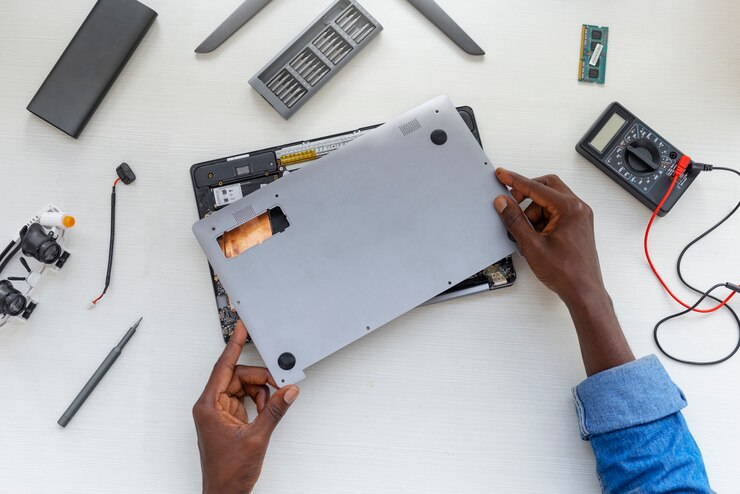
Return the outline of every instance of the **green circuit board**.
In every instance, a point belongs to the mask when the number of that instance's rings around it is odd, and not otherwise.
[[[590,83],[605,84],[608,45],[609,29],[610,28],[590,25],[583,25],[582,29],[581,48],[581,56],[579,66],[579,81]]]

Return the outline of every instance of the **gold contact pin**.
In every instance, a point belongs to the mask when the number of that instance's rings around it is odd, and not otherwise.
[[[283,156],[281,159],[281,165],[286,166],[294,165],[296,164],[314,160],[318,158],[318,154],[316,150],[308,150]]]

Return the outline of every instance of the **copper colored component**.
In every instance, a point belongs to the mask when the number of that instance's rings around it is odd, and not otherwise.
[[[227,259],[235,258],[255,246],[260,244],[273,236],[272,228],[268,211],[261,215],[238,227],[225,233],[218,240],[219,244]]]

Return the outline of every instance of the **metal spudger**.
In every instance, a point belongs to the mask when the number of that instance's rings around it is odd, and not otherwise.
[[[247,0],[239,7],[199,46],[195,50],[196,53],[208,53],[213,51],[221,45],[245,24],[264,8],[272,0]]]
[[[485,51],[437,4],[434,0],[406,0],[412,5],[429,20],[443,32],[453,41],[468,54],[479,56],[485,55]]]
[[[129,329],[117,346],[113,348],[106,358],[58,421],[59,426],[65,427],[71,420],[116,361],[121,354],[123,349],[135,333],[143,318],[140,318],[133,327]]]

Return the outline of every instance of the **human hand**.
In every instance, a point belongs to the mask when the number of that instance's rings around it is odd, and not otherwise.
[[[514,199],[505,195],[496,198],[494,205],[508,229],[517,242],[522,254],[539,280],[556,293],[568,304],[578,298],[579,294],[588,290],[603,289],[603,280],[595,242],[593,213],[590,207],[578,197],[554,174],[532,180],[499,167],[495,173],[500,182],[511,188]],[[521,203],[530,198],[533,202],[523,211],[517,203]]]
[[[247,338],[247,331],[240,321],[227,346],[215,365],[205,390],[192,409],[197,432],[201,461],[204,494],[242,494],[251,492],[259,477],[272,433],[281,419],[298,396],[299,388],[295,386],[288,386],[278,391],[270,397],[270,387],[278,388],[267,369],[236,365]],[[248,396],[256,404],[258,415],[251,424],[243,401]]]
[[[494,205],[506,226],[517,242],[521,252],[539,280],[559,295],[569,308],[578,335],[585,368],[588,376],[635,360],[620,326],[611,300],[604,285],[595,241],[593,212],[589,206],[575,195],[557,176],[550,175],[532,180],[499,167],[496,172],[497,178],[511,190],[514,199],[506,195],[495,198]],[[530,198],[533,202],[523,211],[518,204]]]

